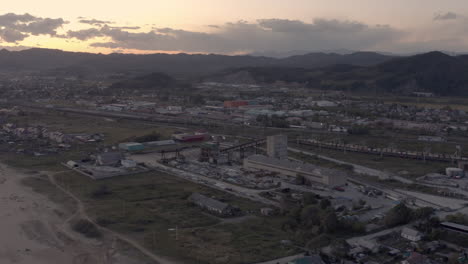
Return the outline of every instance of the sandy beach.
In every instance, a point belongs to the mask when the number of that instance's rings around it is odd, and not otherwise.
[[[139,263],[123,256],[119,256],[114,248],[116,243],[110,238],[105,238],[101,241],[87,239],[79,234],[72,231],[66,221],[73,213],[64,211],[63,206],[56,204],[41,194],[35,192],[29,187],[22,184],[21,180],[31,175],[4,165],[0,163],[0,235],[0,263],[5,264],[13,263],[26,264],[86,264],[109,263],[116,264]]]

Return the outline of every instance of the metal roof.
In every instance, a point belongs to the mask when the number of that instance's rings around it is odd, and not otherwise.
[[[218,210],[222,211],[229,207],[229,204],[225,203],[219,201],[203,195],[199,193],[194,193],[190,196],[190,200],[196,203],[199,203],[209,208],[217,209]]]
[[[462,230],[466,232],[468,232],[468,226],[455,223],[449,222],[442,222],[441,225],[444,226],[453,228]]]

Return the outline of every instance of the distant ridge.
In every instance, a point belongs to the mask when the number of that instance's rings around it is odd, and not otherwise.
[[[13,51],[1,50],[0,55],[0,71],[49,71],[69,73],[79,69],[81,74],[109,73],[118,72],[136,72],[140,73],[163,72],[173,75],[188,75],[192,76],[213,73],[230,68],[249,67],[299,67],[310,68],[323,67],[338,64],[347,64],[363,66],[373,65],[387,61],[395,57],[371,52],[364,52],[342,55],[334,53],[312,53],[279,59],[266,57],[258,57],[247,55],[233,56],[210,54],[205,55],[175,54],[152,54],[146,55],[124,54],[111,54],[107,55],[79,52],[67,52],[59,50],[34,48],[20,51]]]
[[[301,60],[307,61],[307,55],[302,56],[299,60],[288,65],[292,67],[245,67],[221,71],[216,74],[206,77],[206,80],[221,82],[225,81],[232,82],[236,80],[247,80],[251,83],[273,83],[278,81],[291,83],[296,82],[308,87],[333,90],[388,93],[397,94],[410,94],[416,91],[424,91],[446,96],[452,96],[457,95],[468,96],[468,55],[456,56],[451,56],[441,52],[436,51],[408,57],[395,57],[378,64],[372,64],[379,55],[362,53],[356,53],[343,57],[344,64],[337,63],[331,66],[312,68],[302,67]],[[346,59],[351,60],[352,56],[358,59],[362,65],[347,63]],[[295,69],[293,65],[301,66]]]

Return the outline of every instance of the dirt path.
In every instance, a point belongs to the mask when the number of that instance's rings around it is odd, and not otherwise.
[[[13,169],[0,163],[0,234],[0,263],[5,264],[15,263],[20,264],[49,264],[53,263],[68,264],[112,264],[103,260],[105,255],[110,253],[110,248],[104,243],[100,241],[83,239],[62,227],[67,213],[62,206],[52,203],[49,198],[35,192],[23,184],[23,180],[32,177],[21,171]]]
[[[178,262],[156,255],[144,247],[134,240],[114,231],[107,228],[101,226],[94,222],[87,213],[85,207],[83,203],[79,198],[69,191],[64,188],[56,182],[55,176],[57,173],[54,174],[48,173],[48,177],[51,183],[71,198],[77,203],[77,212],[73,217],[77,216],[83,219],[87,220],[95,225],[102,231],[129,244],[138,250],[149,258],[160,264],[178,264]],[[70,218],[67,220],[71,220]]]

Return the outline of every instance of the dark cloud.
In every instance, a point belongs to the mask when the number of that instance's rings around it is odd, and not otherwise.
[[[458,18],[458,15],[456,13],[452,12],[448,12],[446,13],[441,13],[435,14],[433,19],[436,21],[447,20],[453,20]]]
[[[130,30],[137,30],[142,28],[138,26],[114,26],[109,28],[115,29]]]
[[[112,21],[108,21],[95,19],[86,19],[82,17],[79,17],[79,23],[93,25],[101,25],[110,24],[114,23]]]
[[[24,24],[18,25],[18,30],[22,31],[23,32],[30,33],[33,35],[44,35],[42,34],[57,35],[56,30],[66,23],[63,19],[40,18],[28,24]]]
[[[93,43],[92,47],[102,47],[128,49],[203,52],[229,53],[273,50],[278,51],[301,50],[316,50],[345,48],[357,50],[373,49],[381,43],[391,41],[402,36],[404,33],[385,25],[370,26],[359,22],[321,19],[317,19],[310,23],[297,20],[273,19],[263,19],[252,23],[240,21],[213,27],[213,32],[208,33],[168,28],[156,28],[147,32],[130,32],[122,28],[105,26],[98,30],[100,34],[93,31],[88,32],[86,39],[99,36],[109,37],[112,41]],[[69,33],[73,38],[75,33]]]
[[[28,35],[21,32],[17,30],[6,28],[2,28],[4,29],[0,29],[0,37],[3,41],[13,43],[17,43],[15,42],[21,41],[28,37]]]
[[[56,19],[36,17],[29,14],[24,14],[20,15],[11,13],[7,13],[9,14],[0,15],[0,40],[6,42],[15,43],[23,40],[31,35],[50,35],[54,36],[57,34],[56,30],[61,27],[68,22],[65,21],[61,18]]]
[[[75,38],[79,40],[86,40],[94,38],[103,36],[103,34],[100,29],[92,28],[88,29],[87,29],[75,31],[68,31],[66,36],[70,38]]]

